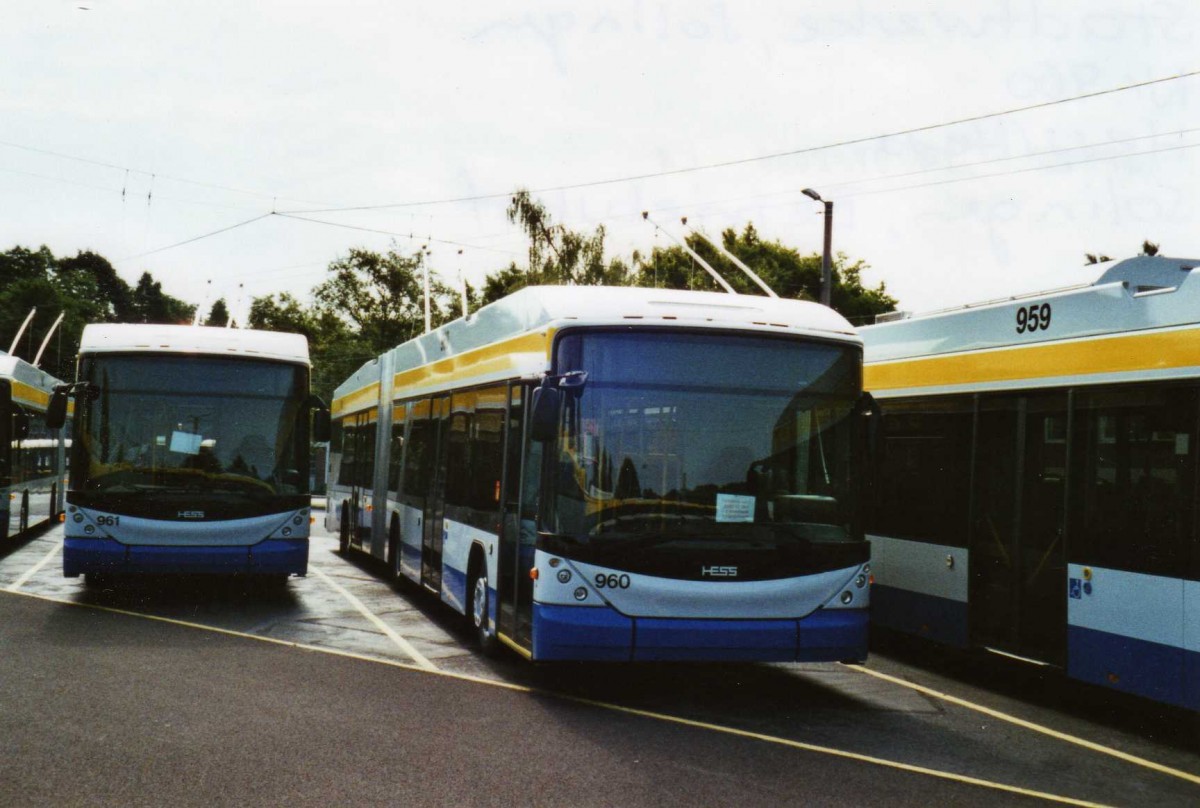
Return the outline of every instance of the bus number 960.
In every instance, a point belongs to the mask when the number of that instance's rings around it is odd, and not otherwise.
[[[597,589],[627,589],[631,586],[630,576],[627,574],[604,574],[602,573],[595,576],[594,582]]]
[[[1016,314],[1016,330],[1017,334],[1049,329],[1051,321],[1052,310],[1049,303],[1044,303],[1040,305],[1035,304],[1019,308]]]

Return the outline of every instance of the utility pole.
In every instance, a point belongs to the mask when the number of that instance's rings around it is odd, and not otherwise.
[[[826,306],[830,306],[832,281],[831,274],[831,247],[833,204],[832,200],[823,200],[819,193],[810,188],[802,189],[803,194],[814,200],[822,203],[824,207],[824,241],[822,263],[822,276],[821,303]]]

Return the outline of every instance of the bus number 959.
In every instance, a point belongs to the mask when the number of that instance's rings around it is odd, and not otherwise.
[[[1035,304],[1019,308],[1016,313],[1016,330],[1017,334],[1049,329],[1051,321],[1052,310],[1049,303],[1044,303],[1040,305]]]

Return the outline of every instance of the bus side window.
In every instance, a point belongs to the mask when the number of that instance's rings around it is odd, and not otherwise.
[[[355,478],[357,429],[354,416],[349,416],[339,422],[341,434],[341,449],[340,462],[336,478],[337,485],[348,487],[352,485]]]
[[[1186,564],[1187,548],[1191,537],[1194,502],[1197,390],[1183,387],[1141,387],[1136,389],[1078,393],[1076,408],[1074,511],[1071,521],[1072,545],[1082,550],[1082,562],[1151,574],[1178,575]]]

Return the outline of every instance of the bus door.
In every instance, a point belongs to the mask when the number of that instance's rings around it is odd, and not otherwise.
[[[970,606],[971,632],[973,643],[1056,665],[1065,662],[1066,626],[1066,557],[1063,542],[1067,457],[1067,397],[1064,392],[1032,395],[985,398],[980,401],[976,432],[972,506]]]
[[[372,500],[375,451],[375,438],[378,416],[377,407],[347,418],[345,423],[343,464],[350,457],[348,472],[344,480],[350,487],[350,510],[353,528],[350,534],[350,543],[361,547],[365,541],[370,541],[373,504]]]
[[[431,415],[435,445],[433,466],[429,492],[424,505],[422,543],[422,567],[421,580],[423,585],[440,594],[442,578],[442,553],[444,534],[445,488],[447,465],[447,446],[450,405],[450,396],[442,396],[432,400]]]
[[[511,385],[507,420],[500,545],[498,564],[498,630],[525,650],[532,650],[532,606],[533,582],[529,573],[534,564],[534,554],[536,539],[536,507],[541,451],[541,444],[526,441],[527,410],[523,403],[528,401],[531,388],[527,386]]]

